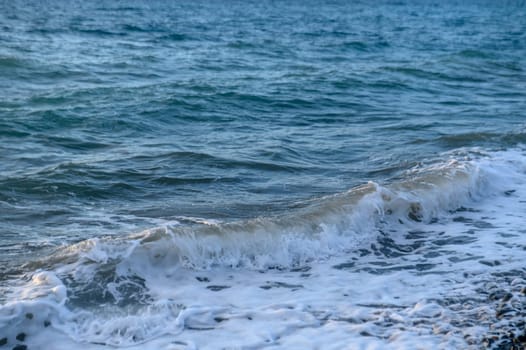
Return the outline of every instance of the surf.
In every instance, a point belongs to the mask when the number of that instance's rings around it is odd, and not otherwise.
[[[166,334],[180,335],[192,329],[215,329],[218,323],[212,319],[231,318],[238,312],[224,307],[220,299],[200,310],[202,302],[192,303],[187,293],[205,284],[207,292],[228,294],[231,288],[240,288],[243,278],[258,281],[261,291],[286,289],[301,294],[313,270],[322,269],[323,275],[332,276],[334,271],[351,271],[362,264],[363,271],[375,275],[388,276],[398,269],[407,270],[408,276],[434,269],[435,264],[422,262],[401,267],[368,265],[367,261],[377,255],[390,259],[419,251],[411,247],[412,235],[428,242],[438,242],[442,239],[435,225],[451,225],[451,216],[494,198],[504,198],[522,189],[522,177],[526,169],[524,150],[520,149],[492,152],[477,149],[460,149],[440,155],[440,160],[419,165],[406,171],[400,178],[383,184],[369,182],[344,192],[296,203],[293,210],[273,216],[256,217],[248,220],[224,221],[184,217],[157,227],[120,237],[109,236],[93,238],[59,248],[49,256],[26,263],[10,285],[2,288],[7,302],[0,308],[0,327],[13,334],[22,331],[40,334],[49,327],[55,331],[86,343],[119,346],[133,346],[165,338]],[[290,275],[289,282],[265,282],[265,275],[273,276]],[[456,239],[442,240],[444,244],[454,243]],[[471,245],[474,240],[470,238],[464,242]]]

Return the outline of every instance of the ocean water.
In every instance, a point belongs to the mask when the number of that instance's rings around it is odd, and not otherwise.
[[[522,1],[251,1],[16,1],[0,1],[0,349],[105,349],[508,349],[525,346],[526,286],[526,2]]]

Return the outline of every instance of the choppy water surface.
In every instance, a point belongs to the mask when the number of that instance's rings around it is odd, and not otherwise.
[[[524,343],[525,238],[526,166],[526,9],[523,2],[443,2],[263,1],[83,2],[0,2],[0,264],[0,349],[24,345],[31,349],[135,347],[157,349],[278,348],[288,349],[435,348],[500,348]]]

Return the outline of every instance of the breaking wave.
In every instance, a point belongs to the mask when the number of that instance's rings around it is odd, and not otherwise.
[[[187,218],[125,237],[97,238],[88,240],[63,248],[44,260],[32,263],[31,269],[49,267],[58,264],[84,265],[130,263],[145,260],[148,264],[168,267],[176,265],[194,269],[207,269],[218,267],[249,268],[254,269],[298,267],[312,261],[351,250],[373,239],[380,229],[391,226],[405,225],[410,227],[414,222],[430,222],[472,200],[490,195],[504,188],[504,170],[493,163],[488,155],[464,152],[459,154],[450,154],[446,161],[412,169],[406,173],[404,179],[386,185],[370,182],[341,193],[300,203],[296,210],[274,217],[263,217],[231,222],[208,221],[204,219]]]

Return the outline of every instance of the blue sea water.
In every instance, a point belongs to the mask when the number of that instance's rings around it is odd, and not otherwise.
[[[415,344],[447,348],[481,347],[496,320],[488,318],[486,329],[471,329],[477,309],[467,316],[453,307],[437,313],[463,315],[455,329],[421,331],[405,331],[384,320],[393,300],[371,305],[369,317],[337,313],[342,304],[335,296],[334,305],[319,305],[326,277],[340,272],[335,281],[352,280],[356,301],[347,308],[360,311],[371,291],[360,287],[364,279],[381,289],[387,284],[414,279],[426,270],[459,282],[461,270],[470,276],[463,282],[474,290],[467,300],[478,299],[479,283],[495,283],[501,290],[522,284],[508,276],[526,280],[523,221],[526,148],[526,7],[523,1],[232,1],[17,1],[0,1],[0,265],[0,339],[13,348],[18,333],[26,332],[30,348],[46,349],[50,338],[57,337],[53,348],[128,346],[159,348],[305,348],[297,336],[310,327],[321,332],[301,336],[318,338],[321,343],[307,348],[415,348]],[[416,289],[400,296],[405,321],[424,310],[434,319],[433,307],[447,308],[452,302],[434,303],[439,297]],[[317,312],[274,319],[268,314],[269,298],[287,298],[318,306]],[[362,318],[377,326],[363,330],[339,328],[327,334],[325,321]],[[266,319],[253,328],[230,321],[241,315]],[[295,274],[321,269],[309,290]],[[274,336],[262,336],[256,330],[278,324],[286,329]],[[462,253],[451,249],[432,255],[445,244],[474,245]],[[447,274],[435,258],[459,265]],[[207,319],[189,311],[196,306],[212,315]],[[236,285],[254,285],[258,292],[235,290]],[[493,229],[494,241],[475,232]],[[241,329],[249,329],[242,339],[231,339]],[[198,338],[199,330],[211,333],[213,339]],[[93,326],[103,324],[113,330],[107,334]],[[472,270],[463,261],[482,261]],[[409,276],[396,275],[410,263]],[[383,313],[384,325],[370,317]],[[180,321],[187,311],[195,321]],[[234,302],[241,296],[249,301],[240,306]],[[436,277],[437,290],[447,283]],[[495,263],[493,253],[508,264]],[[510,244],[510,251],[495,250]]]

